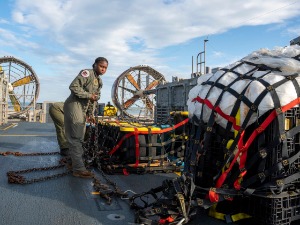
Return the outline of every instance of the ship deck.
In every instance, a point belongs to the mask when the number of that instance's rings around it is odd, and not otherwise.
[[[52,225],[56,224],[77,225],[97,225],[102,224],[106,225],[115,224],[134,224],[134,211],[129,207],[128,200],[123,200],[119,198],[113,198],[112,205],[107,205],[105,201],[99,197],[99,195],[93,193],[92,180],[79,178],[69,175],[55,179],[40,182],[32,184],[21,185],[8,183],[6,173],[9,171],[21,170],[36,167],[43,167],[57,165],[61,157],[58,155],[34,156],[26,156],[20,157],[10,155],[6,156],[0,156],[0,200],[1,204],[0,211],[1,224],[18,225]],[[55,129],[53,123],[38,123],[20,122],[13,126],[3,127],[0,130],[0,151],[4,152],[8,151],[29,153],[40,152],[55,152],[59,150],[56,139]],[[115,182],[123,191],[128,190],[138,193],[144,192],[161,185],[163,180],[172,178],[177,176],[174,174],[159,173],[155,174],[147,174],[143,175],[131,174],[129,176],[119,175],[109,175],[109,178]],[[201,214],[195,219],[189,222],[188,224],[210,225],[225,224],[225,222],[209,217],[205,214]],[[34,172],[34,176],[44,175],[48,172]],[[99,171],[94,171],[97,176],[101,177]]]

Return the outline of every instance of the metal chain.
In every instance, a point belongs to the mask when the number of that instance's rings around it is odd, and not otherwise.
[[[7,151],[5,152],[0,152],[0,155],[5,156],[9,155],[20,156],[35,156],[50,155],[57,155],[61,153],[57,152],[49,152],[43,153],[45,152],[33,153],[29,153],[15,152]]]
[[[99,192],[100,196],[106,200],[107,204],[111,204],[112,200],[112,196],[125,197],[127,197],[127,193],[123,192],[117,185],[115,182],[111,181],[103,171],[101,167],[101,163],[100,162],[102,150],[100,152],[99,143],[99,126],[98,113],[99,109],[98,104],[95,111],[95,122],[94,135],[90,134],[90,136],[93,136],[93,140],[90,137],[90,141],[95,141],[94,142],[92,148],[90,143],[89,145],[89,149],[86,150],[90,153],[86,155],[92,155],[92,158],[90,159],[100,172],[106,183],[107,184],[103,184],[100,179],[101,178],[94,177],[93,182],[93,186],[95,190],[95,191]],[[93,132],[91,128],[90,132]]]
[[[59,169],[60,168],[65,167],[65,163],[63,159],[59,162],[59,165],[48,167],[34,168],[23,170],[15,171],[11,171],[7,172],[8,180],[9,183],[22,184],[29,184],[33,183],[52,179],[64,176],[70,173],[70,171],[65,172],[52,175],[38,178],[28,179],[21,175],[20,174],[28,173],[36,171],[43,171]],[[5,152],[0,152],[0,155],[5,156],[11,155],[19,157],[22,156],[38,156],[53,155],[57,155],[61,153],[57,152],[45,152],[29,153],[15,152],[7,151]]]
[[[59,165],[47,167],[34,168],[16,171],[11,171],[7,172],[8,181],[9,183],[22,184],[30,184],[42,181],[44,181],[57,178],[62,177],[70,173],[72,172],[70,171],[65,171],[65,172],[47,176],[36,178],[28,179],[21,175],[19,174],[22,174],[39,171],[43,171],[54,170],[59,169],[65,167],[64,163]]]
[[[97,167],[100,172],[106,183],[106,184],[101,183],[100,178],[94,177],[93,184],[94,189],[99,192],[100,196],[106,200],[107,202],[107,204],[111,204],[112,200],[112,196],[116,196],[121,198],[122,199],[127,198],[128,196],[128,194],[120,189],[117,185],[116,182],[114,182],[107,177],[107,176],[101,168],[101,165],[98,159],[97,161]],[[111,188],[112,186],[112,190]]]

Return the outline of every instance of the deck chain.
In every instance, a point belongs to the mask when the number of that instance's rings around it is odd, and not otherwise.
[[[93,187],[95,191],[99,193],[100,197],[107,201],[105,202],[110,205],[112,202],[112,197],[115,196],[122,198],[129,196],[119,188],[116,183],[109,179],[102,169],[100,161],[104,154],[104,150],[99,148],[99,141],[98,137],[99,129],[100,124],[98,118],[98,107],[96,107],[95,114],[95,119],[94,130],[92,122],[87,130],[86,139],[84,146],[84,154],[83,158],[87,167],[95,166],[100,171],[101,175],[105,181],[105,184],[101,181],[99,177],[94,176],[93,181]]]
[[[36,156],[51,155],[57,155],[61,153],[57,152],[43,152],[33,153],[29,153],[15,152],[7,151],[5,152],[0,152],[0,155],[5,156],[11,155],[18,156]]]
[[[36,168],[32,168],[23,170],[15,171],[8,171],[7,173],[8,181],[9,183],[20,184],[30,184],[38,182],[45,181],[49,180],[54,179],[68,175],[72,171],[68,170],[62,173],[59,173],[47,176],[29,179],[19,174],[22,174],[40,171],[47,171],[54,170],[62,168],[66,166],[64,163],[60,162],[60,164],[55,166],[44,167]]]

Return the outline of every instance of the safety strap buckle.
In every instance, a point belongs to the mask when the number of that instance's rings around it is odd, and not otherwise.
[[[252,111],[256,111],[257,110],[257,106],[253,104],[254,105],[250,105],[252,106],[250,107]]]
[[[285,167],[289,165],[289,161],[286,159],[284,160],[282,160],[282,165]]]
[[[206,131],[208,132],[212,132],[212,127],[207,127]]]
[[[197,204],[198,206],[202,206],[204,202],[203,199],[196,198]]]
[[[281,108],[276,108],[276,114],[279,115],[283,113]]]
[[[285,138],[287,138],[285,133],[280,135],[280,139],[283,141],[287,139]]]
[[[281,179],[277,180],[276,181],[276,185],[279,187],[283,186],[284,184],[283,180]]]
[[[294,76],[288,75],[290,76],[286,76],[286,79],[290,80],[294,80],[296,78]]]
[[[263,149],[259,151],[260,156],[262,159],[266,158],[267,154],[267,151],[264,149]]]
[[[224,145],[226,144],[227,140],[225,139],[223,139],[221,143]]]
[[[258,176],[261,180],[265,179],[266,176],[264,176],[266,175],[262,172],[258,174]]]
[[[157,214],[161,213],[161,209],[159,208],[154,208],[153,210],[155,214]]]

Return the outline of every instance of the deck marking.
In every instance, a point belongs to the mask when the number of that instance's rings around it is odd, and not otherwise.
[[[1,130],[6,130],[13,127],[17,126],[19,124],[13,123],[8,126],[2,129],[0,129]]]

